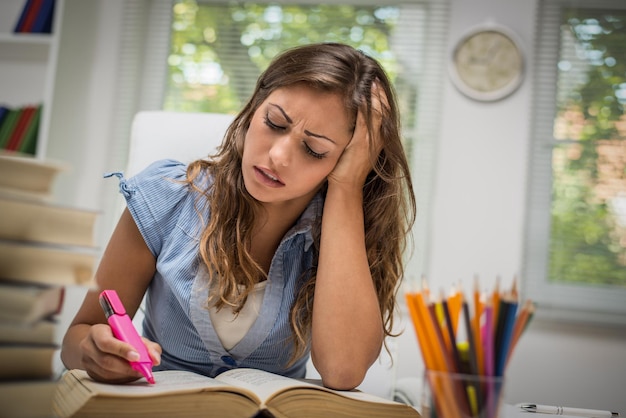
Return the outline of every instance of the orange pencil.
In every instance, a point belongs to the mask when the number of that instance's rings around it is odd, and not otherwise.
[[[446,357],[444,353],[445,348],[437,337],[435,329],[436,324],[430,315],[421,293],[414,293],[413,299],[416,306],[418,320],[420,320],[420,325],[424,325],[424,335],[427,341],[431,341],[431,347],[434,347],[433,358],[433,367],[426,367],[430,370],[434,371],[447,372],[452,371],[446,363]],[[442,412],[442,416],[453,418],[460,418],[461,414],[459,410],[459,406],[456,400],[455,392],[450,380],[446,379],[434,379],[437,381],[431,382],[434,397],[437,404]]]
[[[446,348],[442,346],[438,346],[438,340],[436,336],[435,325],[436,325],[432,320],[425,302],[421,293],[414,293],[414,302],[416,306],[420,323],[424,328],[423,332],[426,340],[430,342],[432,348],[433,360],[432,367],[428,367],[432,370],[443,371],[449,371],[446,366],[443,351]]]
[[[451,294],[447,301],[449,311],[451,320],[452,329],[455,335],[456,335],[458,327],[459,318],[463,301],[463,295],[461,291],[457,288],[453,287]]]
[[[406,293],[405,296],[407,305],[415,331],[425,367],[430,368],[434,366],[433,348],[431,346],[431,342],[425,337],[425,327],[419,314],[415,300],[415,293]]]
[[[481,297],[479,287],[478,278],[476,275],[474,283],[473,301],[474,303],[474,316],[472,319],[472,331],[476,347],[476,353],[478,373],[482,375],[484,374],[483,355],[482,341],[481,340],[480,323],[484,305]]]
[[[434,353],[435,349],[433,346],[434,340],[429,339],[426,334],[427,324],[425,321],[427,318],[418,306],[418,292],[413,292],[409,293],[407,292],[405,296],[420,348],[426,370],[436,370],[437,366]],[[441,387],[441,382],[437,379],[430,379],[429,382],[432,388],[434,398],[440,410],[445,410],[446,414],[450,413],[450,407],[447,401],[441,401],[448,398],[444,395],[439,394],[448,392]]]
[[[495,336],[498,320],[500,301],[500,278],[498,275],[496,278],[496,282],[492,296],[493,316],[493,323],[494,327],[493,331]]]

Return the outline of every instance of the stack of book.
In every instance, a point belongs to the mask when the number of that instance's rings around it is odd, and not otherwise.
[[[55,6],[55,0],[25,0],[23,8],[18,20],[15,25],[14,32],[17,33],[51,33],[52,29],[52,24]]]
[[[61,165],[13,153],[0,153],[0,261],[0,405],[5,416],[49,416],[58,372],[55,366],[60,340],[57,319],[63,305],[66,285],[85,285],[91,283],[98,251],[94,244],[94,227],[99,213],[95,211],[62,205],[52,202],[52,187],[59,172],[65,168]]]
[[[4,150],[18,152],[31,155],[35,154],[41,114],[42,106],[39,104],[35,105],[28,105],[20,107],[11,107],[0,105],[0,150]]]

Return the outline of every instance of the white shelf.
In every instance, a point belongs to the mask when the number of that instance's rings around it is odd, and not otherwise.
[[[56,0],[51,34],[19,33],[13,32],[26,0],[1,0],[0,5],[0,75],[0,104],[11,107],[20,107],[28,105],[39,104],[43,105],[39,128],[36,157],[44,157],[47,144],[57,65],[59,36],[63,11],[63,0]]]

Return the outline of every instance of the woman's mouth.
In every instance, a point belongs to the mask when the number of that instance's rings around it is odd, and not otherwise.
[[[262,169],[256,166],[255,165],[254,170],[257,179],[262,183],[270,187],[283,187],[285,184],[280,180],[276,174],[271,172],[272,171]]]

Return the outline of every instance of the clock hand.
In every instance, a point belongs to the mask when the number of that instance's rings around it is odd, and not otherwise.
[[[491,61],[493,60],[500,49],[501,47],[501,43],[499,39],[496,39],[490,46],[487,52],[486,56],[486,60],[490,62]]]

